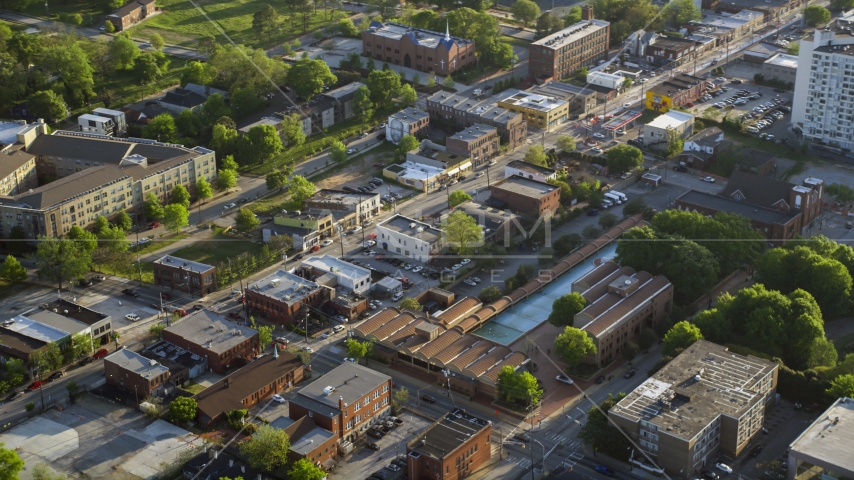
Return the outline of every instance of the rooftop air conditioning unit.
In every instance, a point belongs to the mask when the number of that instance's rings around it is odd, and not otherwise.
[[[324,394],[328,396],[329,395],[331,395],[335,390],[335,388],[331,386],[328,386],[323,389]]]
[[[412,222],[409,224],[410,228],[414,228],[416,227],[416,223]]]

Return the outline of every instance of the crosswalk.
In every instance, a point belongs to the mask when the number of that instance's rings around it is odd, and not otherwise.
[[[585,457],[583,455],[577,452],[572,452],[566,460],[561,465],[567,468],[572,468],[580,461]]]
[[[512,456],[508,456],[505,460],[509,462],[517,465],[523,468],[528,468],[533,464],[528,458]]]

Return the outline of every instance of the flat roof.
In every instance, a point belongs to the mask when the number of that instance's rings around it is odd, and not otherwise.
[[[357,89],[365,85],[360,82],[353,82],[343,86],[336,89],[333,89],[323,93],[322,95],[328,97],[338,99],[347,95],[354,94]]]
[[[670,78],[647,91],[666,95],[667,96],[672,96],[690,88],[697,84],[705,82],[705,80],[699,77],[683,73],[679,73],[672,78]]]
[[[408,123],[413,121],[417,121],[423,119],[428,118],[429,114],[425,111],[418,109],[414,107],[408,107],[400,111],[393,113],[389,116],[389,120],[394,119],[404,120]]]
[[[349,405],[364,397],[390,381],[391,377],[358,364],[350,362],[345,362],[301,389],[297,396],[304,397],[315,401],[338,410],[339,398],[343,398],[345,404]],[[328,386],[334,389],[330,394],[326,393]]]
[[[332,273],[336,275],[356,280],[371,275],[371,271],[369,270],[339,259],[336,257],[326,254],[319,256],[313,256],[303,260],[303,264],[322,271]]]
[[[410,456],[424,455],[437,459],[442,459],[470,441],[472,437],[487,428],[491,428],[492,422],[472,415],[460,409],[456,408],[429,426],[424,432],[419,434],[406,444],[411,451]]]
[[[793,55],[785,54],[777,54],[772,57],[764,62],[766,64],[778,66],[787,68],[798,69],[798,57]]]
[[[499,183],[492,186],[495,188],[509,191],[532,198],[541,198],[559,188],[558,186],[552,185],[523,177],[519,175],[514,175]]]
[[[31,338],[45,342],[57,342],[71,335],[76,334],[88,328],[88,326],[82,323],[55,313],[47,311],[36,310],[13,318],[14,324],[4,325],[5,328]]]
[[[662,432],[687,440],[692,439],[720,415],[738,418],[765,396],[758,390],[762,379],[777,368],[776,363],[757,357],[739,355],[729,351],[726,347],[704,340],[698,340],[624,398],[609,412],[634,421],[644,420],[657,425]]]
[[[100,313],[64,299],[59,299],[46,304],[44,309],[75,320],[91,326],[96,323],[109,318],[109,315]]]
[[[118,110],[114,110],[101,107],[97,108],[92,111],[97,114],[99,113],[108,115],[119,116],[123,116],[124,112]]]
[[[583,20],[576,23],[555,33],[542,38],[532,43],[531,45],[551,48],[556,49],[566,46],[573,42],[588,36],[596,32],[609,26],[611,22],[596,19],[590,20]]]
[[[547,176],[553,175],[557,172],[553,169],[536,165],[526,162],[522,160],[513,160],[505,166],[507,167],[532,173],[537,174],[541,174]]]
[[[20,121],[4,122],[0,122],[0,145],[7,145],[17,143],[17,134],[21,133],[39,124],[28,124],[22,120]]]
[[[698,45],[695,41],[677,37],[672,37],[663,35],[655,37],[655,42],[650,45],[650,47],[659,47],[670,50],[679,50]]]
[[[327,189],[321,189],[308,199],[308,201],[315,202],[326,202],[333,204],[358,205],[360,201],[364,203],[373,197],[379,196],[379,193],[354,193],[341,190]]]
[[[482,226],[489,229],[493,232],[497,231],[510,217],[505,215],[503,210],[498,209],[471,201],[467,201],[457,206],[456,209],[465,211],[470,216],[476,219],[477,223]]]
[[[244,126],[237,130],[245,134],[249,132],[253,127],[263,125],[268,125],[273,127],[277,129],[284,122],[280,119],[275,117],[264,117],[257,121]]]
[[[287,304],[292,305],[300,301],[305,297],[321,288],[318,284],[283,270],[278,271],[260,280],[251,283],[249,290],[253,291],[265,296],[274,298]]]
[[[447,138],[469,142],[475,141],[487,135],[497,132],[497,128],[492,126],[476,123],[457,133]]]
[[[169,371],[169,369],[155,360],[147,358],[138,353],[126,348],[122,348],[113,352],[104,358],[104,361],[112,363],[124,369],[148,378],[156,377]]]
[[[152,262],[156,265],[164,265],[178,268],[182,268],[191,271],[203,273],[215,268],[213,266],[189,260],[183,259],[169,255],[168,255]]]
[[[194,312],[168,327],[165,330],[190,342],[202,346],[206,349],[216,353],[222,353],[238,345],[247,339],[258,335],[257,331],[250,328],[230,321],[219,315],[208,310],[204,309]]]
[[[472,43],[472,40],[455,37],[435,31],[413,27],[392,22],[388,22],[384,24],[375,21],[370,24],[368,32],[376,35],[385,37],[394,40],[401,40],[404,36],[409,37],[414,44],[428,48],[436,48],[441,45],[449,49],[451,45],[456,44],[460,46]]]
[[[693,122],[694,119],[694,115],[684,112],[673,110],[669,110],[669,111],[657,117],[646,126],[662,129],[675,128],[687,122]]]
[[[573,84],[556,81],[552,81],[539,85],[534,85],[528,90],[540,94],[561,97],[568,100],[576,96],[587,96],[596,95],[597,92],[589,88],[578,86]]]
[[[393,169],[390,167],[385,168],[390,172],[395,173],[404,177],[420,180],[426,180],[444,174],[445,169],[429,165],[414,162],[408,160],[402,164],[397,164],[398,169]]]
[[[503,98],[500,102],[520,107],[546,112],[550,111],[565,105],[569,102],[565,100],[525,91],[510,89],[509,95],[503,93]]]
[[[854,446],[854,400],[847,398],[839,398],[789,445],[789,451],[800,459],[809,458],[812,462],[819,461],[837,467],[833,469],[835,473],[849,478],[854,476],[854,456],[851,451]],[[838,470],[847,470],[843,472]]]
[[[691,190],[676,199],[689,203],[702,206],[723,212],[741,215],[753,220],[770,224],[785,224],[800,213],[800,211],[782,212],[759,205],[742,201],[738,201],[716,195],[697,191]]]
[[[433,243],[439,239],[441,234],[440,230],[428,224],[397,214],[377,225],[398,233],[425,241],[429,243]]]

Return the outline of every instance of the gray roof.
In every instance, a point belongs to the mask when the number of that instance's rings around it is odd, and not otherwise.
[[[363,203],[369,200],[373,197],[379,197],[379,193],[354,193],[340,190],[328,189],[321,189],[315,193],[307,202],[318,203],[328,202],[332,208],[334,204],[353,205],[357,205],[360,201]]]
[[[790,212],[786,213],[750,203],[730,199],[719,196],[697,191],[691,190],[676,199],[692,204],[701,206],[722,212],[741,215],[755,221],[770,224],[785,224],[800,213],[796,212]]]
[[[607,28],[611,22],[596,19],[591,20],[582,20],[566,28],[555,33],[542,38],[532,43],[531,46],[543,47],[555,50],[566,47],[574,42],[587,37],[597,31]]]
[[[402,287],[402,283],[398,280],[390,276],[386,276],[377,282],[375,282],[375,285],[379,286],[387,290],[391,290],[398,289]]]
[[[790,193],[794,185],[787,182],[736,170],[732,174],[727,185],[718,195],[726,198],[730,198],[732,193],[739,191],[747,202],[765,207],[771,207],[782,199],[788,204],[790,200]]]
[[[47,310],[34,310],[23,315],[32,320],[54,328],[60,329],[73,335],[88,329],[89,325],[65,315]]]
[[[494,132],[497,132],[497,128],[492,126],[481,124],[474,124],[447,138],[460,140],[466,142],[470,142],[475,141]]]
[[[557,172],[555,170],[543,167],[526,162],[522,160],[513,160],[506,166],[514,169],[526,171],[531,173],[540,174],[545,176],[549,176],[554,174]]]
[[[391,377],[355,363],[345,362],[302,389],[296,397],[308,398],[338,411],[339,398],[343,397],[344,403],[348,405],[368,395],[390,381]],[[323,392],[326,387],[333,387],[334,391],[328,395]]]
[[[556,81],[552,81],[539,85],[532,86],[529,90],[542,95],[555,96],[566,100],[570,100],[576,96],[589,96],[596,95],[597,92],[588,88],[578,86],[573,84]]]
[[[854,447],[854,400],[847,398],[839,398],[805,430],[789,447],[789,452],[799,460],[803,460],[831,470],[841,477],[854,477],[854,457],[851,452]]]
[[[15,204],[23,204],[36,209],[44,209],[54,205],[60,204],[77,195],[100,188],[105,185],[119,180],[132,178],[129,172],[123,168],[113,165],[87,168],[30,191],[20,194],[4,203]]]
[[[397,214],[382,222],[378,225],[398,233],[430,243],[438,241],[441,235],[441,231],[428,224]],[[419,228],[423,229],[419,233]]]
[[[336,418],[340,413],[338,406],[332,407],[324,403],[305,396],[297,395],[288,401],[291,403],[303,407],[310,411],[328,418]],[[318,383],[319,380],[314,382],[314,383]]]
[[[303,264],[319,270],[352,279],[356,281],[361,278],[371,276],[371,271],[367,269],[350,263],[328,254],[320,256],[314,256],[304,259]]]
[[[355,91],[361,87],[365,85],[360,82],[353,82],[343,86],[336,89],[331,90],[324,93],[322,95],[330,98],[339,99],[346,96],[350,95],[354,95]]]
[[[166,94],[160,102],[188,108],[193,108],[203,104],[207,98],[203,96],[191,91],[181,88],[176,88],[175,90]]]
[[[526,178],[519,175],[514,175],[499,183],[492,186],[493,189],[500,189],[510,191],[517,194],[533,198],[541,198],[559,188],[553,185]]]
[[[238,345],[247,339],[258,336],[257,331],[230,321],[221,316],[205,309],[194,312],[168,327],[165,330],[190,342],[202,346],[207,350],[220,354]]]
[[[709,127],[702,130],[688,140],[703,146],[712,147],[718,144],[718,139],[723,132],[719,127]]]
[[[156,265],[163,265],[175,267],[182,267],[187,270],[201,273],[206,272],[215,268],[213,266],[189,260],[183,259],[168,255],[152,262]]]
[[[30,154],[65,158],[84,159],[105,163],[118,163],[121,159],[130,154],[134,144],[127,142],[106,140],[102,138],[91,138],[53,134],[51,135],[39,135],[31,144],[27,150]]]
[[[411,451],[437,459],[443,459],[447,455],[451,455],[454,451],[468,442],[474,435],[491,426],[491,422],[475,416],[457,408],[447,414],[432,424],[422,433],[413,438],[407,445]]]
[[[776,155],[772,153],[759,150],[747,147],[738,152],[741,158],[737,162],[758,167],[762,166],[771,161],[776,160]],[[787,194],[794,185],[788,185]],[[788,196],[784,197],[788,202]]]
[[[18,169],[25,165],[30,161],[34,159],[34,156],[16,147],[10,147],[2,152],[0,155],[0,179],[5,178],[13,173]]]
[[[394,113],[389,116],[389,119],[398,119],[405,120],[409,123],[415,121],[421,120],[429,117],[429,114],[425,111],[418,109],[414,107],[407,107],[400,111]]]
[[[278,271],[260,280],[252,282],[248,289],[259,294],[293,305],[309,294],[316,291],[321,288],[318,284],[283,270]]]
[[[169,371],[168,368],[160,364],[155,360],[151,360],[129,349],[124,348],[116,351],[104,358],[105,362],[113,363],[124,369],[149,378],[158,376]]]

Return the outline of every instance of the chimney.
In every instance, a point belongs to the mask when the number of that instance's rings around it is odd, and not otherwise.
[[[339,396],[339,410],[343,411],[345,407],[344,404],[343,396]]]
[[[594,9],[592,5],[583,5],[582,8],[582,20],[587,20],[587,21],[595,19],[594,18]]]

